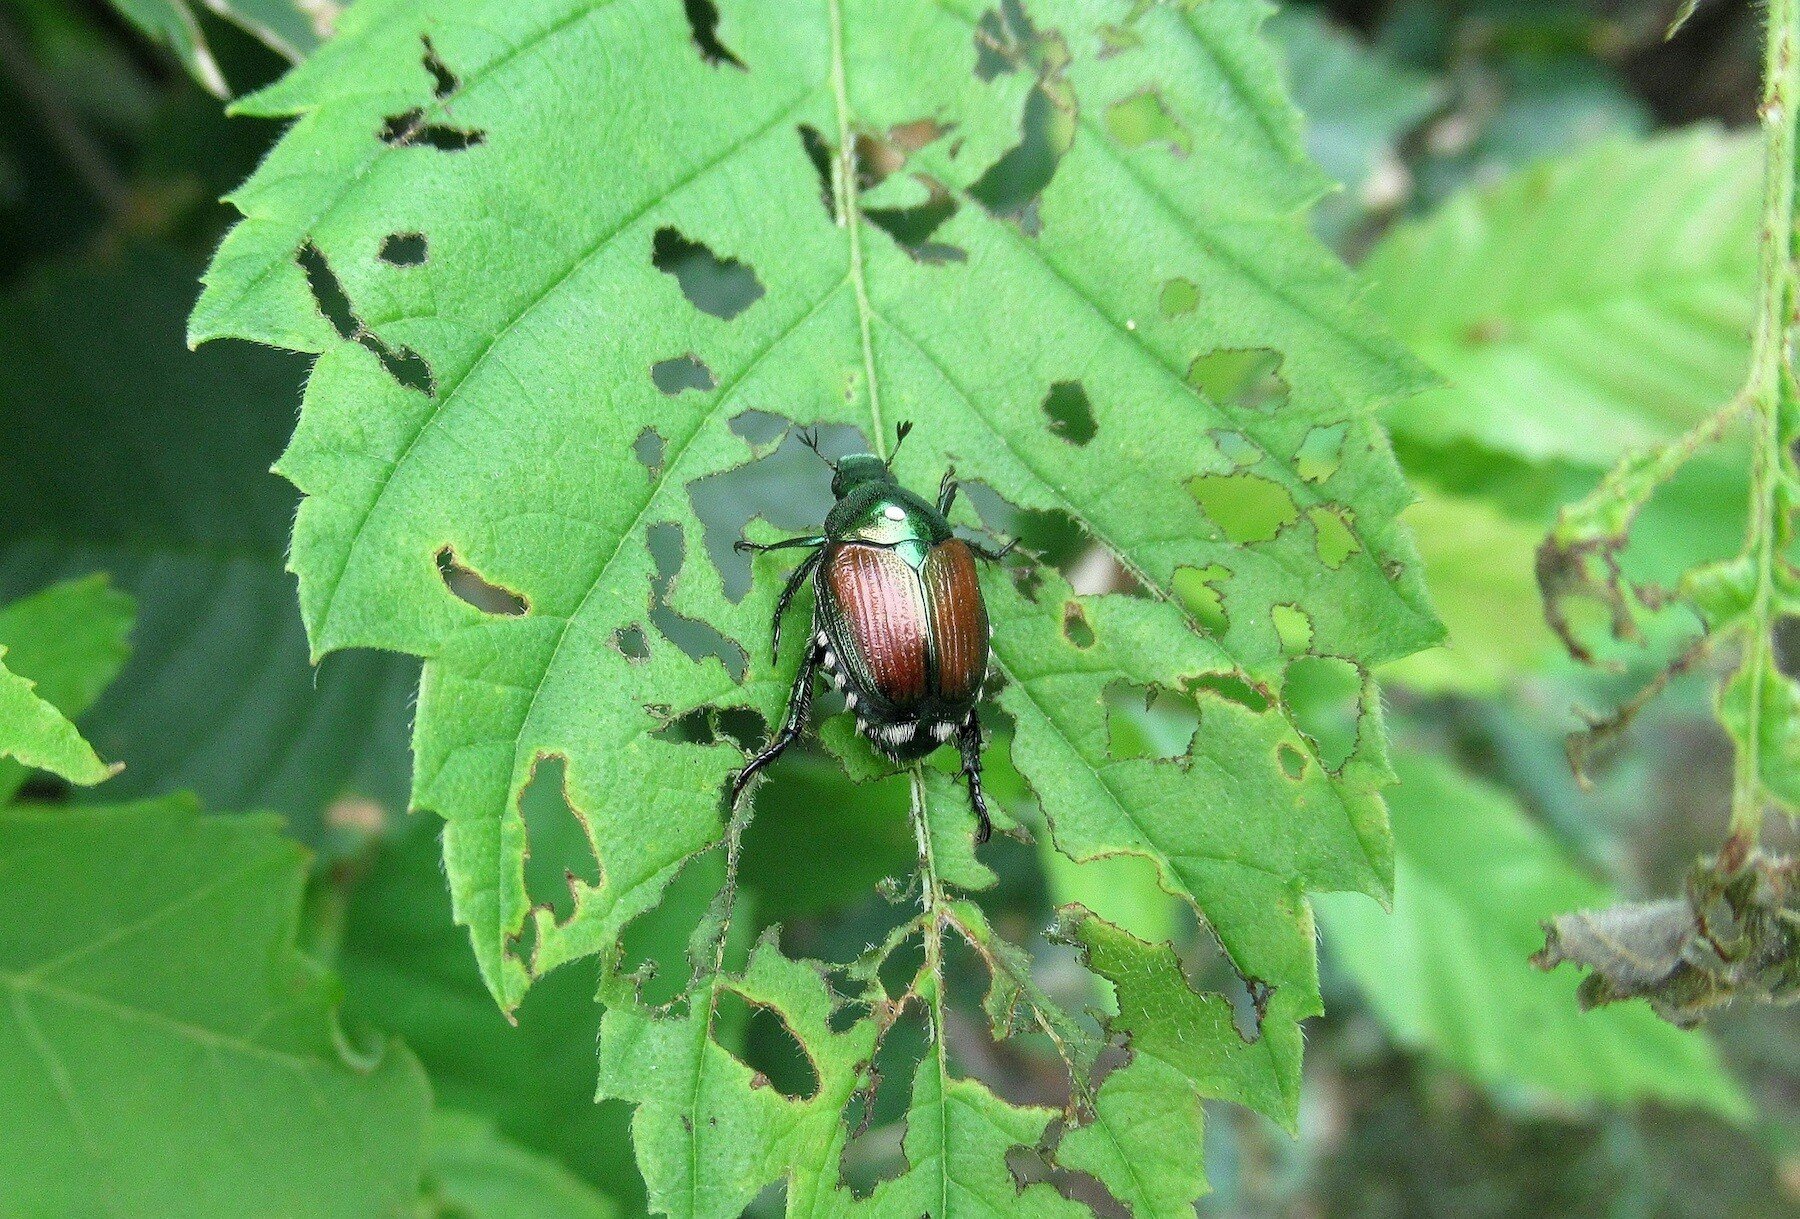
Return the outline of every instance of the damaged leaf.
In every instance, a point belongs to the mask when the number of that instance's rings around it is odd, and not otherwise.
[[[1642,998],[1664,1019],[1684,1029],[1698,1025],[1717,1009],[1739,999],[1786,1005],[1800,1000],[1800,869],[1793,860],[1757,852],[1732,869],[1715,859],[1699,862],[1690,874],[1683,897],[1621,904],[1559,916],[1544,924],[1545,944],[1532,962],[1546,971],[1567,960],[1589,970],[1578,991],[1584,1009]]]
[[[836,429],[885,454],[902,420],[914,426],[895,472],[928,491],[950,467],[1011,509],[1060,518],[1116,559],[1146,595],[1084,601],[1092,635],[1064,631],[1071,592],[1057,573],[986,573],[1001,709],[1015,719],[1014,762],[1043,802],[1057,848],[1079,858],[1136,855],[1202,918],[1266,999],[1259,1048],[1283,1097],[1297,1089],[1301,1019],[1320,1009],[1308,890],[1387,891],[1392,863],[1379,789],[1388,781],[1373,667],[1438,638],[1399,512],[1409,500],[1373,412],[1420,386],[1421,370],[1356,311],[1354,281],[1309,236],[1304,212],[1322,193],[1253,0],[1180,7],[1040,2],[906,12],[868,0],[835,0],[799,16],[775,4],[370,3],[347,10],[338,37],[242,110],[295,124],[234,200],[245,216],[220,249],[190,323],[194,341],[227,334],[317,354],[295,438],[277,468],[304,491],[291,555],[314,653],[368,646],[423,656],[413,804],[442,815],[449,887],[487,983],[508,1011],[547,970],[592,953],[603,961],[602,1092],[634,1101],[639,1155],[657,1208],[681,1216],[734,1214],[797,1163],[786,1189],[794,1213],[842,1206],[833,1144],[882,1022],[942,1005],[928,979],[901,996],[861,993],[847,1029],[825,1019],[837,997],[817,969],[764,942],[741,975],[706,964],[670,1009],[649,1007],[619,975],[618,937],[723,830],[722,787],[744,758],[723,719],[779,720],[804,630],[768,657],[768,625],[790,556],[759,557],[746,596],[715,568],[693,488],[763,455],[733,424],[750,416]],[[1044,1137],[1051,1114],[1007,1105],[960,1076],[940,1045],[915,1077],[907,1172],[888,1192],[944,1218],[952,1176],[989,1203],[1016,1193],[1004,1155]],[[786,1098],[716,1041],[709,1013],[727,991],[780,1015],[822,1081],[817,1098]],[[934,942],[951,923],[941,889],[987,885],[965,801],[934,771],[920,835],[933,895],[912,934]],[[551,758],[588,843],[563,897],[530,889],[520,793]],[[1112,754],[1104,692],[1119,682],[1192,700],[1201,710],[1193,746],[1166,758]],[[1358,692],[1352,744],[1324,753],[1281,697],[1296,649],[1344,668]],[[1221,529],[1189,484],[1206,476],[1242,477],[1288,508],[1254,530]],[[460,585],[505,591],[507,610],[492,613],[449,588],[435,556],[450,553]],[[837,720],[821,736],[858,776],[879,765]],[[1005,1006],[1034,1028],[1063,1028],[1014,976]],[[381,257],[392,233],[424,237],[423,269]],[[1155,99],[1151,134],[1107,118]],[[395,138],[435,128],[481,134],[479,141]],[[1194,1195],[1198,1163],[1158,1196]],[[1114,1086],[1104,1112],[1141,1086],[1143,1071]],[[1030,1205],[1065,1210],[1057,1193],[1033,1186]],[[1018,973],[1000,944],[983,944],[1002,972]],[[1163,308],[1173,279],[1193,307]],[[1197,572],[1217,606],[1189,601]],[[1101,26],[1136,42],[1112,55]],[[1196,1057],[1227,1050],[1195,1034]]]

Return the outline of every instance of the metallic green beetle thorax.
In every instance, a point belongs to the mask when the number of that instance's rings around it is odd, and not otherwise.
[[[896,549],[914,569],[921,568],[931,548],[952,536],[950,525],[926,500],[892,482],[869,482],[857,487],[837,503],[825,522],[825,535],[836,540],[853,540]]]

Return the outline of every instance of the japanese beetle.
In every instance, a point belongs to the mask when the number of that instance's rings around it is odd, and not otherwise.
[[[780,728],[734,779],[731,795],[734,806],[752,777],[770,764],[800,735],[810,710],[816,676],[825,675],[841,690],[862,734],[881,752],[899,765],[916,761],[955,738],[978,825],[976,842],[986,842],[992,829],[981,787],[982,731],[976,707],[987,675],[991,629],[976,574],[975,557],[998,562],[1013,545],[995,551],[956,536],[947,518],[959,486],[952,470],[945,473],[934,505],[897,483],[890,461],[864,452],[833,462],[819,454],[831,468],[834,503],[820,535],[787,539],[766,546],[739,540],[740,552],[803,548],[811,551],[790,576],[778,599],[771,646],[778,656],[782,616],[807,579],[814,579],[814,626]],[[802,434],[802,440],[819,453],[816,435]],[[900,425],[895,452],[911,427]]]

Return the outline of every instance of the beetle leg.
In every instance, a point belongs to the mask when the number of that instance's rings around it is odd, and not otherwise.
[[[801,734],[810,710],[814,681],[826,647],[815,638],[809,646],[792,689],[786,714],[780,729],[763,748],[745,766],[732,781],[731,806],[735,807],[749,781],[759,772],[774,762],[787,747]]]
[[[790,538],[767,544],[754,543],[741,538],[734,542],[733,549],[741,553],[750,553],[772,551],[800,547],[816,547],[824,544],[828,539],[820,536]]]
[[[959,727],[958,743],[963,763],[963,772],[967,782],[972,807],[978,822],[974,841],[978,845],[986,843],[991,836],[992,826],[981,785],[981,768],[982,731],[977,713],[972,709]]]
[[[959,484],[953,467],[947,469],[941,481],[936,503],[936,507],[939,514],[947,518],[955,499]]]
[[[812,552],[791,574],[779,597],[773,620],[771,654],[772,661],[778,659],[783,618],[793,598],[821,560],[824,552],[820,549]]]
[[[983,559],[994,562],[998,562],[1004,559],[1018,544],[1018,538],[1013,538],[996,551],[978,542],[964,540],[972,551]]]

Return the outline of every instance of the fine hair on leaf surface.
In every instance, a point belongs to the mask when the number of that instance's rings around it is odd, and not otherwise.
[[[790,1213],[946,1212],[953,1188],[995,1211],[1021,1198],[1007,1156],[1021,1146],[1152,1214],[1201,1192],[1198,1152],[1137,1181],[1103,1145],[1154,1115],[1180,1114],[1197,1139],[1199,1099],[1232,1096],[1291,1124],[1297,1107],[1301,1020],[1320,1011],[1309,889],[1388,894],[1393,858],[1380,791],[1390,780],[1373,668],[1439,637],[1399,514],[1410,498],[1372,413],[1422,386],[1424,373],[1357,310],[1353,280],[1309,235],[1303,214],[1327,184],[1309,162],[1254,0],[1100,10],[1071,2],[938,7],[908,16],[874,0],[684,6],[633,0],[419,5],[376,1],[347,10],[334,41],[239,110],[295,122],[234,201],[245,217],[220,248],[190,322],[194,342],[230,335],[317,354],[297,430],[277,469],[303,491],[291,558],[313,653],[368,646],[423,656],[412,803],[441,816],[453,911],[499,1004],[513,1010],[539,976],[585,955],[602,961],[601,1092],[637,1103],[636,1148],[656,1211],[731,1216],[782,1180]],[[995,566],[982,577],[1012,761],[1042,804],[1055,848],[1078,860],[1130,854],[1192,908],[1260,999],[1250,1041],[1194,991],[1104,1029],[1034,989],[1025,953],[997,937],[961,895],[989,886],[965,796],[932,767],[912,779],[919,873],[905,901],[923,901],[871,963],[795,961],[769,931],[740,971],[720,971],[731,893],[693,930],[693,982],[666,1007],[650,1003],[623,970],[619,938],[726,829],[722,792],[744,759],[732,725],[779,723],[806,630],[768,656],[769,621],[793,551],[758,556],[746,593],[715,565],[698,488],[766,456],[788,429],[817,426],[892,461],[901,484],[928,493],[949,468],[1023,514],[1053,515],[1118,562],[1142,594],[1078,597],[1054,570]],[[1072,1078],[1065,1110],[1011,1103],[968,1076],[943,1034],[945,944],[965,945]],[[907,1170],[867,1201],[837,1178],[844,1113],[890,1028],[923,1019],[934,1040],[908,1070]],[[588,850],[554,903],[528,888],[521,793],[550,758]],[[713,1036],[723,994],[778,1019],[814,1069],[814,1090],[786,1096]],[[1113,754],[1106,691],[1162,690],[1199,708],[1186,751]],[[1308,661],[1347,676],[1350,723],[1325,749],[1284,694]],[[1176,1060],[1090,1081],[1088,1037],[1186,1043]],[[1240,479],[1282,510],[1240,529],[1204,480]],[[858,778],[890,772],[836,720],[821,724],[824,746]],[[1052,1214],[1083,1209],[1040,1181],[1017,1204]],[[895,983],[881,963],[923,946],[920,971]],[[394,233],[419,235],[424,263],[391,258]],[[1108,54],[1100,26],[1131,25],[1131,49]],[[1230,1081],[1246,1053],[1267,1073],[1254,1089]],[[1328,464],[1308,444],[1323,428],[1336,442]],[[1153,946],[1107,955],[1122,970]]]

